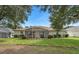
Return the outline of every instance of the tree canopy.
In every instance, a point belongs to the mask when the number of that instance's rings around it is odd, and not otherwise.
[[[75,23],[79,21],[79,6],[69,5],[55,5],[51,6],[45,5],[46,6],[41,6],[41,10],[44,11],[48,11],[50,13],[50,17],[49,18],[51,23],[51,27],[55,29],[57,32],[57,36],[58,34],[58,32],[62,30],[63,29],[65,28],[63,27],[72,23]]]
[[[26,5],[28,6],[24,5],[0,5],[0,20],[4,20],[2,19],[7,20],[6,26],[7,25],[9,27],[11,27],[15,29],[16,27],[17,29],[18,25],[19,27],[22,22],[23,24],[25,19],[26,21],[29,15],[30,15],[32,6]]]

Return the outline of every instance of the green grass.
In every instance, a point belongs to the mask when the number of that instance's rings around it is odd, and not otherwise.
[[[0,44],[23,44],[30,45],[34,45],[47,46],[61,46],[70,47],[79,46],[79,38],[58,38],[60,39],[56,38],[52,38],[51,40],[49,39],[36,39],[38,40],[34,39],[30,39],[26,40],[28,39],[23,40],[25,39],[15,38],[0,38]]]
[[[15,44],[28,45],[35,45],[33,46],[37,45],[37,48],[32,48],[31,52],[32,51],[40,53],[44,53],[42,52],[47,53],[79,53],[79,38],[75,38],[71,37],[72,38],[59,38],[45,39],[27,39],[13,38],[0,38],[0,44]],[[39,45],[39,46],[38,47],[38,45]],[[46,46],[48,47],[45,47]]]

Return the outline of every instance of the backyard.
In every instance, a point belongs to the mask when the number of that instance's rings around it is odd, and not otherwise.
[[[21,53],[32,53],[30,54],[35,53],[46,53],[44,54],[50,53],[48,54],[55,53],[60,53],[58,54],[65,53],[79,53],[79,38],[59,38],[45,39],[28,39],[14,38],[0,38],[0,53],[18,53],[16,54]]]

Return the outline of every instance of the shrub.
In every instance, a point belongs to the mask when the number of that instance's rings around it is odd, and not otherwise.
[[[66,34],[65,37],[68,37],[70,35]]]
[[[18,35],[14,35],[14,38],[18,38]]]
[[[55,38],[58,36],[54,35],[52,36]]]
[[[25,39],[27,38],[23,35],[19,35],[21,36],[19,38]]]
[[[53,35],[54,38],[61,37],[61,35],[59,34],[57,35]]]
[[[25,39],[27,38],[23,35],[14,35],[14,38],[18,38]]]
[[[48,39],[50,39],[54,37],[52,35],[48,35]]]
[[[58,37],[61,37],[60,33],[59,35],[58,33]]]

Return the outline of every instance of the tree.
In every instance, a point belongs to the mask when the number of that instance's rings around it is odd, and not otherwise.
[[[50,14],[50,18],[49,16],[50,20],[52,29],[53,27],[56,31],[57,38],[59,33],[62,29],[63,29],[65,28],[63,27],[72,23],[75,23],[79,21],[78,18],[79,20],[78,12],[79,14],[79,7],[78,6],[74,6],[62,5],[55,5],[53,6],[41,6],[41,10],[46,11],[48,11]],[[74,16],[74,14],[75,14],[75,15]]]
[[[3,5],[1,6],[0,7],[0,20],[4,20],[3,19],[7,20],[8,24],[7,22],[7,26],[11,27],[11,25],[13,29],[17,28],[21,23],[24,23],[25,19],[26,21],[29,15],[30,15],[32,6],[20,5]]]

